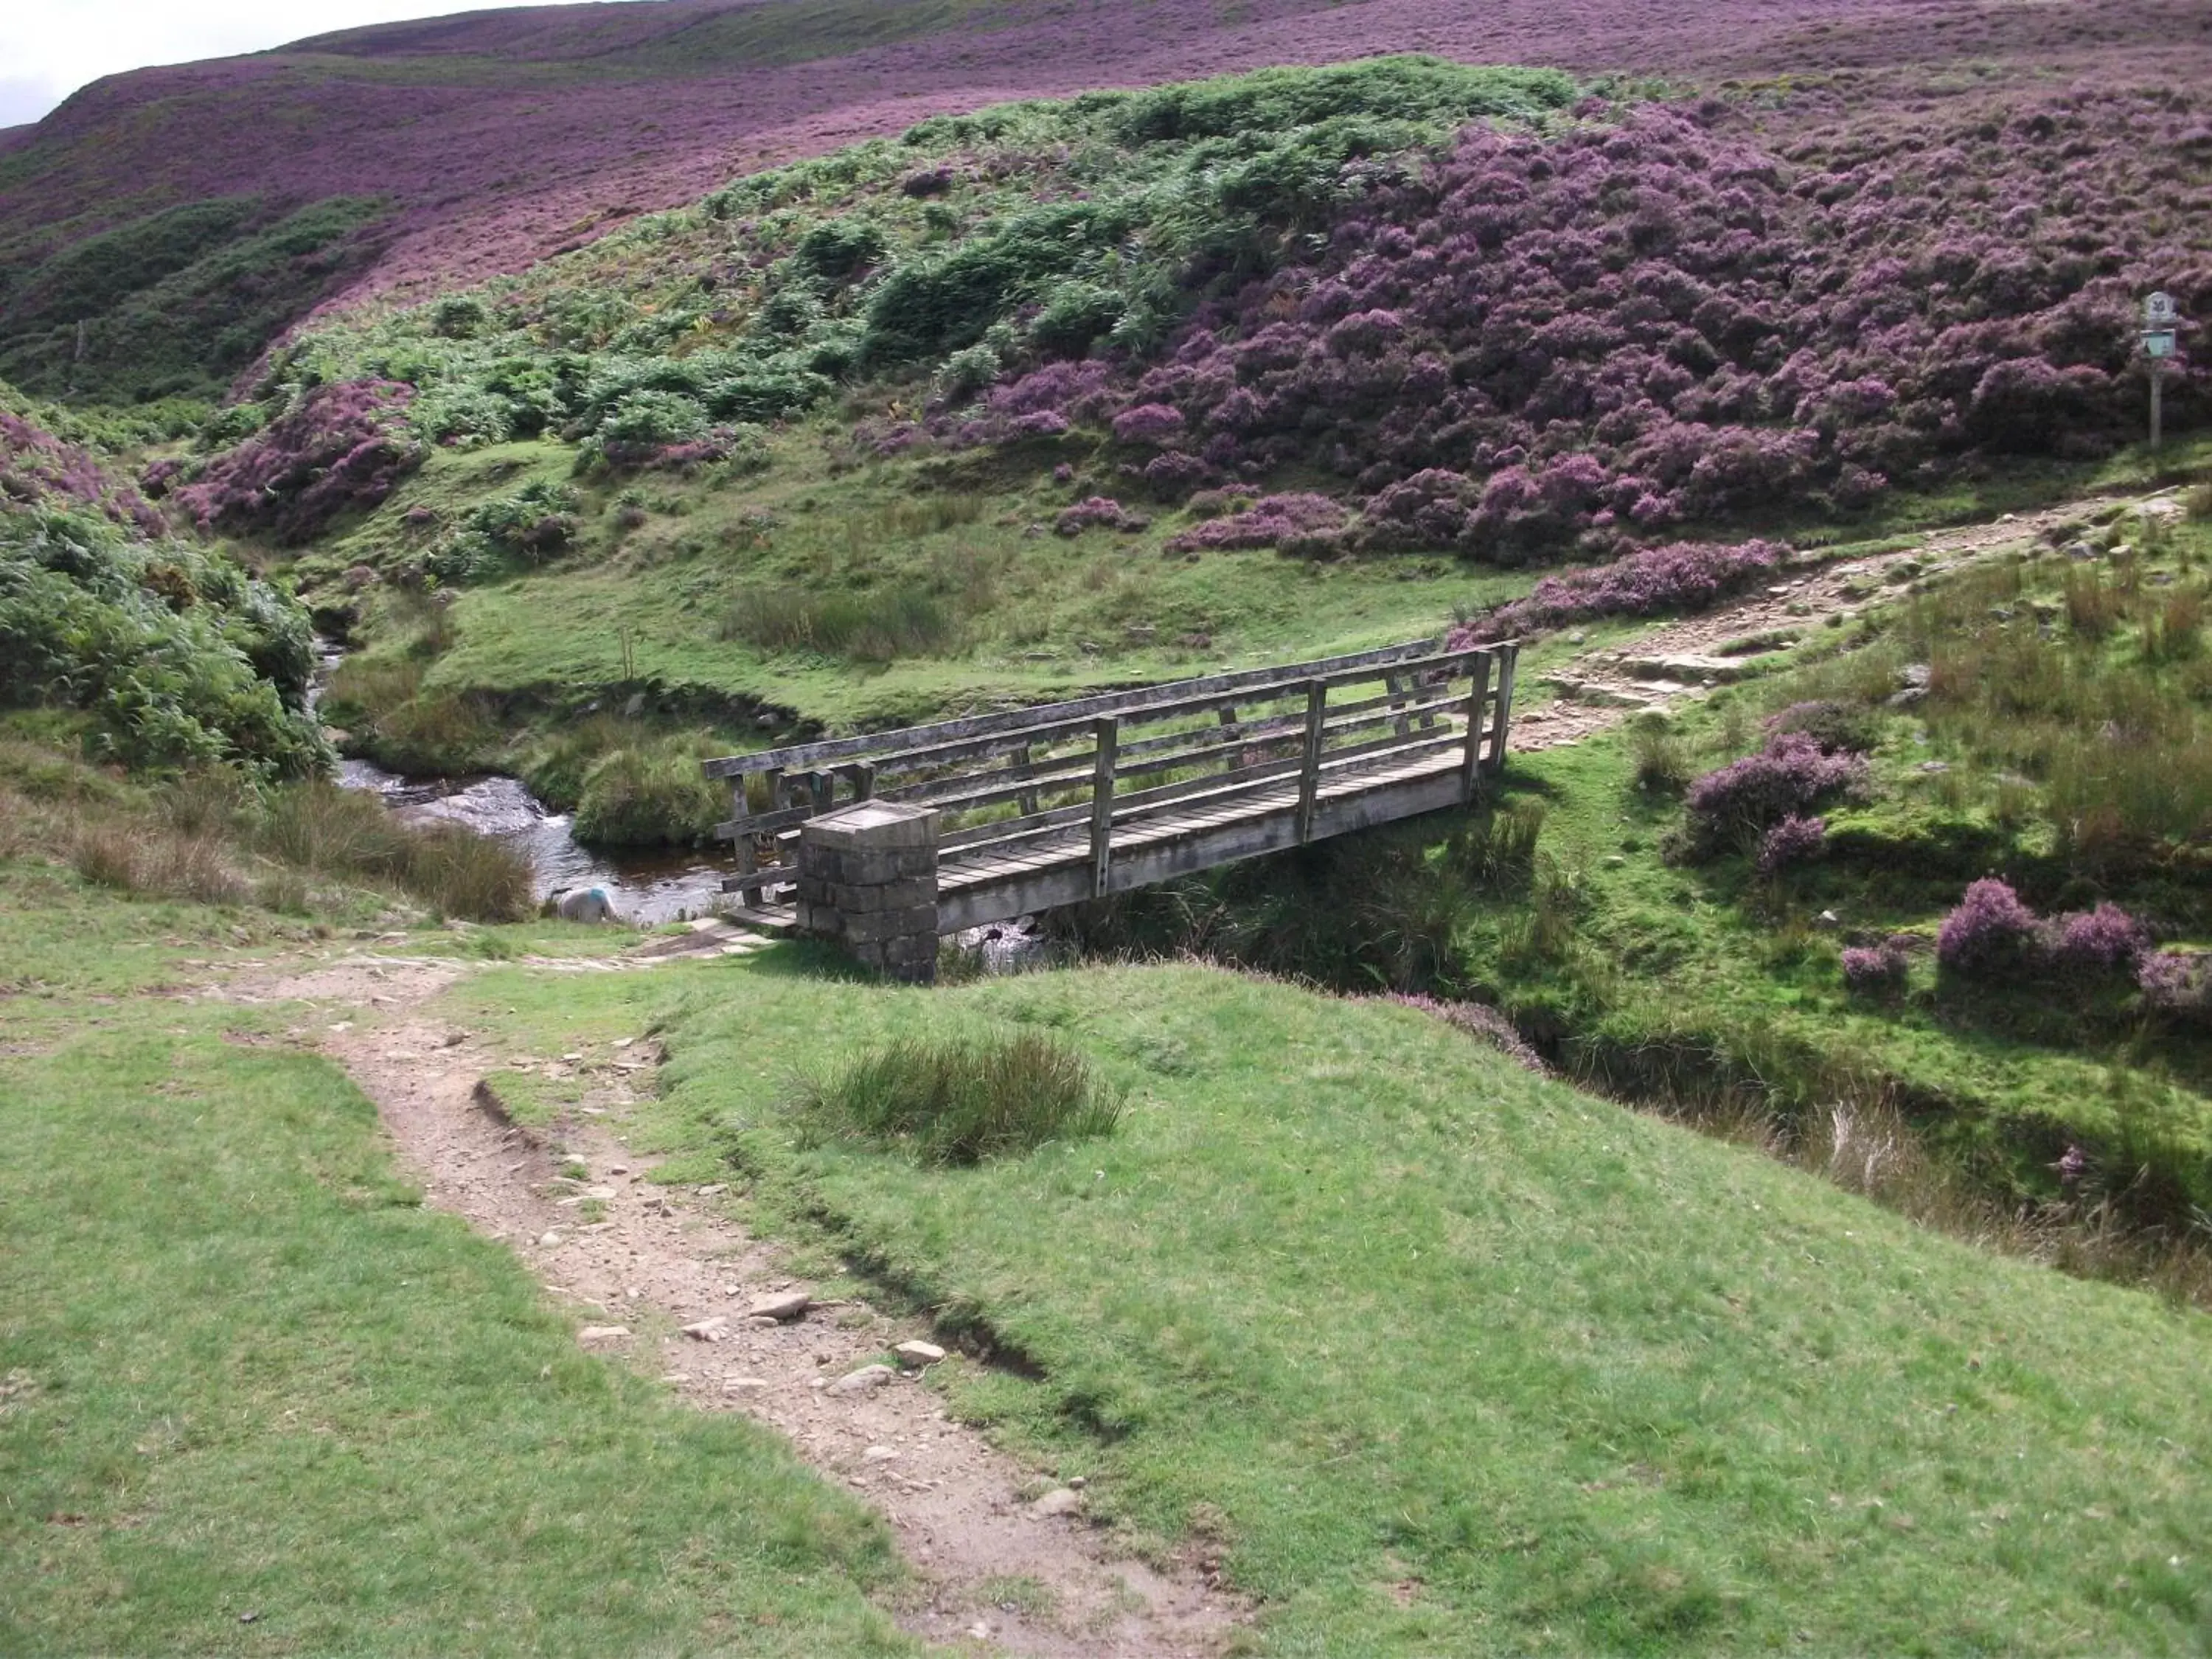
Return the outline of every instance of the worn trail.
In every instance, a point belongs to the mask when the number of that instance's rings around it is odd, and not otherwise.
[[[1754,652],[1733,648],[1811,636],[1832,616],[1848,619],[1895,599],[1903,580],[1936,573],[2027,542],[2056,526],[2081,520],[2079,504],[1932,533],[1913,548],[1793,569],[1755,592],[1700,614],[1661,623],[1639,635],[1631,647],[1610,647],[1586,653],[1546,676],[1558,697],[1550,706],[1516,711],[1511,748],[1531,752],[1557,747],[1608,730],[1645,711],[1662,710],[1741,676]]]
[[[921,1324],[878,1311],[854,1282],[805,1285],[724,1211],[719,1189],[662,1187],[624,1143],[623,1126],[659,1058],[644,1041],[544,1056],[503,1052],[439,1016],[431,1002],[471,970],[451,960],[347,951],[219,988],[216,995],[303,1006],[295,1033],[340,1062],[373,1101],[428,1200],[508,1244],[574,1313],[582,1343],[648,1370],[701,1409],[738,1411],[783,1433],[806,1462],[872,1504],[891,1524],[915,1577],[894,1611],[909,1631],[933,1642],[1048,1659],[1182,1659],[1217,1653],[1250,1610],[1219,1588],[1208,1563],[1139,1561],[1085,1518],[1081,1488],[1044,1481],[949,1415],[917,1364],[882,1365],[896,1345],[928,1337]],[[499,1101],[501,1076],[548,1068],[586,1081],[585,1110],[543,1137],[508,1122]],[[748,1317],[750,1309],[799,1291],[814,1298],[798,1318]]]

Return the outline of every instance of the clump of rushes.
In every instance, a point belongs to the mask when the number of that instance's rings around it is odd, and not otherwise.
[[[901,1149],[926,1166],[963,1166],[1024,1153],[1047,1142],[1110,1134],[1122,1110],[1121,1097],[1100,1080],[1080,1054],[1051,1038],[1027,1031],[1012,1036],[962,1040],[899,1039],[855,1055],[827,1077],[804,1084],[796,1100],[796,1115],[808,1144],[854,1139]]]

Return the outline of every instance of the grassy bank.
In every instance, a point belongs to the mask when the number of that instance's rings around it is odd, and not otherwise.
[[[289,926],[262,914],[118,902],[43,860],[0,860],[0,910],[12,942],[0,985],[8,1017],[0,1056],[0,1158],[12,1173],[0,1234],[11,1284],[0,1335],[0,1647],[15,1653],[586,1654],[717,1650],[800,1656],[910,1651],[864,1594],[889,1585],[896,1569],[881,1526],[804,1472],[780,1444],[738,1419],[676,1409],[653,1384],[577,1350],[568,1325],[511,1255],[450,1217],[428,1212],[394,1169],[373,1109],[331,1065],[303,1051],[284,1006],[196,1002],[173,994],[199,961]]]
[[[1536,1079],[1414,1010],[1341,1002],[1203,968],[1085,969],[919,994],[817,976],[792,946],[744,962],[686,970],[663,988],[567,984],[503,968],[461,992],[456,1012],[529,1042],[599,1028],[596,1001],[661,1000],[671,1085],[629,1129],[673,1153],[664,1178],[748,1180],[751,1218],[870,1271],[935,1312],[942,1330],[1010,1363],[950,1368],[951,1400],[1063,1477],[1086,1475],[1093,1513],[1141,1537],[1191,1543],[1264,1602],[1259,1647],[1277,1654],[1600,1651],[2185,1652],[2204,1638],[2201,1373],[2212,1339],[2203,1316],[1968,1250],[1767,1160]],[[1024,1033],[1072,1048],[1126,1103],[1113,1132],[963,1168],[817,1132],[804,1084],[890,1042]]]

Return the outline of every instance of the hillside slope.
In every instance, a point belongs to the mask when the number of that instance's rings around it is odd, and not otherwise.
[[[765,165],[1007,98],[1161,82],[1275,63],[1314,64],[1393,51],[1664,76],[1700,83],[1856,70],[1983,89],[2117,76],[2201,82],[2212,43],[2202,10],[2175,0],[2138,0],[2092,8],[1991,8],[1955,0],[1832,9],[1799,1],[1562,8],[1521,0],[1475,11],[1444,0],[1280,0],[1228,9],[1199,0],[1118,8],[1076,0],[784,0],[747,5],[664,0],[659,4],[520,10],[349,32],[251,57],[143,71],[95,83],[38,125],[0,135],[0,370],[35,392],[140,398],[219,386],[270,334],[320,302],[390,290],[410,294],[507,270]],[[225,266],[199,270],[188,306],[171,294],[155,309],[222,348],[151,375],[139,363],[149,331],[128,302],[199,263],[282,228],[283,280],[250,279]],[[160,252],[118,290],[71,269],[86,239],[125,231]],[[216,204],[229,226],[179,239],[173,210]]]

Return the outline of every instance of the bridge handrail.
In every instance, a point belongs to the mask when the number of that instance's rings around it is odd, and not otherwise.
[[[1206,678],[1018,711],[1028,724],[1012,727],[1004,714],[774,750],[707,766],[732,784],[737,815],[716,830],[736,843],[739,872],[727,888],[750,896],[789,883],[788,863],[762,869],[760,855],[773,842],[781,860],[801,823],[836,806],[841,777],[854,799],[876,798],[957,811],[1019,802],[1018,815],[941,834],[940,854],[1010,854],[1026,842],[1067,839],[1087,822],[1100,891],[1112,860],[1114,830],[1173,810],[1212,812],[1243,794],[1261,797],[1295,776],[1297,839],[1308,837],[1328,775],[1384,766],[1452,749],[1463,753],[1463,795],[1471,799],[1480,772],[1502,764],[1516,643],[1510,641],[1449,651],[1426,641],[1316,662]],[[747,781],[763,774],[770,780],[768,810],[752,811]],[[1382,692],[1331,705],[1330,692],[1380,682]],[[1124,790],[1126,782],[1203,768],[1203,774]],[[1176,729],[1137,738],[1125,732],[1164,725]],[[922,775],[887,787],[882,774]],[[915,744],[916,737],[948,733],[943,742]],[[879,744],[872,756],[853,746]]]
[[[1085,698],[963,718],[890,732],[822,740],[750,754],[710,759],[702,764],[708,777],[726,778],[812,769],[825,763],[872,759],[879,764],[896,763],[914,756],[921,764],[963,757],[932,752],[970,739],[1036,734],[1039,727],[1088,722],[1099,716],[1134,712],[1158,704],[1275,685],[1301,684],[1310,678],[1370,667],[1383,667],[1437,653],[1437,641],[1425,640],[1307,663],[1240,671],[1095,695]]]

